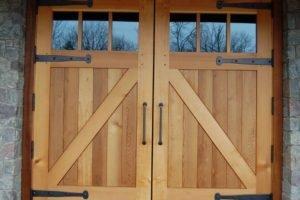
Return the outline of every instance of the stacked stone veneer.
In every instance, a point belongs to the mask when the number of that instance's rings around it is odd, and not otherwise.
[[[0,0],[0,200],[10,199],[8,200],[20,199],[21,165],[21,131],[22,127],[23,81],[24,39],[24,26],[25,0]]]
[[[284,149],[283,155],[284,159],[283,174],[283,200],[300,200],[300,0],[284,0],[284,76],[284,123]]]

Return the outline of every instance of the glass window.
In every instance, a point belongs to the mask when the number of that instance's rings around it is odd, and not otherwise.
[[[231,51],[237,53],[245,52],[248,53],[255,53],[256,51],[256,16],[254,15],[231,15]]]
[[[137,13],[113,13],[113,17],[112,38],[112,50],[119,51],[136,51],[138,50],[139,26],[139,14]]]
[[[200,25],[201,39],[200,37],[201,51],[204,52],[226,52],[226,24],[227,18],[225,14],[201,14],[200,19]]]
[[[77,49],[78,33],[78,13],[72,12],[55,12],[53,15],[53,19],[52,40],[52,48],[58,50],[72,50]]]
[[[89,12],[87,13],[83,13],[83,31],[82,44],[82,48],[85,50],[107,50],[108,48],[108,24],[109,26],[108,19],[108,13],[99,13]]]
[[[169,32],[170,38],[170,50],[173,52],[195,52],[196,50],[196,14],[171,14],[170,17],[170,34]]]

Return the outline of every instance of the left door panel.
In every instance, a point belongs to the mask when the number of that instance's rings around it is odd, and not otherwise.
[[[37,16],[37,36],[36,40],[37,54],[41,55],[82,56],[91,55],[91,62],[37,62],[35,66],[35,81],[34,88],[36,103],[34,114],[34,128],[33,132],[34,152],[32,163],[32,189],[37,190],[75,192],[89,191],[89,199],[151,199],[151,191],[152,105],[153,57],[153,3],[149,0],[132,1],[121,6],[116,6],[119,1],[96,1],[91,9],[81,6],[55,7],[40,7]],[[132,32],[127,35],[123,30]]]

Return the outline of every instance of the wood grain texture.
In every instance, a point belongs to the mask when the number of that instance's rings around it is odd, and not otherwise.
[[[79,87],[79,69],[71,68],[67,69],[63,69],[65,70],[64,89],[64,125],[64,136],[63,134],[64,140],[63,138],[64,144],[64,151],[76,136],[78,132],[78,109]],[[77,171],[78,167],[76,162],[68,172],[63,179],[63,185],[77,185],[77,178],[78,176]]]

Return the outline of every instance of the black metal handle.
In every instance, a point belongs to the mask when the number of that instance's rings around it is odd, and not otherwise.
[[[57,191],[38,190],[32,190],[32,197],[59,197],[57,198],[64,197],[80,197],[84,199],[88,199],[89,198],[89,194],[88,191],[84,191],[81,193],[73,192]]]
[[[145,101],[143,104],[143,127],[142,144],[145,145],[146,145],[146,116],[147,108],[147,104]]]
[[[163,105],[164,107],[163,103],[160,103],[159,105],[160,111],[160,115],[159,130],[159,136],[158,145],[163,145],[163,137],[162,139],[163,135],[162,134],[163,129],[162,125],[163,127],[162,121],[163,121],[162,117],[163,119]]]

